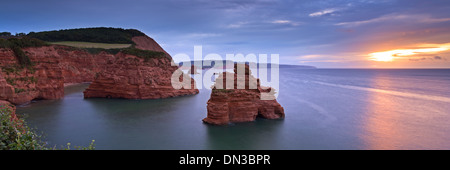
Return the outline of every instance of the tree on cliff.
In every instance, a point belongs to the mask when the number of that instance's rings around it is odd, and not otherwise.
[[[5,36],[11,36],[11,33],[9,32],[0,32],[0,37],[5,37],[3,36],[7,37]]]
[[[66,29],[54,31],[34,32],[30,32],[27,36],[45,41],[53,42],[62,41],[78,41],[85,42],[106,43],[129,44],[135,44],[130,38],[137,36],[144,36],[145,34],[135,29],[112,28],[102,27],[97,27],[95,28],[86,28],[70,29]]]

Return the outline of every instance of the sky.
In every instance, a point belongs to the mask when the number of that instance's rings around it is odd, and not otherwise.
[[[172,56],[182,52],[193,58],[194,46],[202,46],[203,54],[216,53],[224,57],[228,54],[279,54],[281,64],[309,65],[321,68],[450,68],[450,0],[444,0],[248,0],[156,0],[152,1],[132,0],[102,0],[98,1],[88,0],[67,1],[63,0],[0,0],[0,32],[6,31],[14,33],[89,27],[111,27],[132,28],[140,30],[157,41]]]

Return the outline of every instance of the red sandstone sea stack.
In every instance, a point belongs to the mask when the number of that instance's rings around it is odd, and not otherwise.
[[[188,72],[188,74],[201,74],[197,72],[197,68],[198,69],[196,66],[192,65]]]
[[[245,75],[238,75],[236,72],[237,65],[235,65],[234,73],[225,72],[219,75],[220,76],[216,79],[216,83],[212,91],[211,96],[207,103],[207,117],[203,119],[203,122],[216,125],[224,125],[236,122],[245,122],[254,121],[259,116],[268,119],[277,119],[284,118],[284,109],[273,96],[273,100],[261,100],[261,93],[266,93],[272,90],[269,88],[265,88],[260,86],[259,80],[252,76],[248,65],[245,65]],[[226,85],[226,77],[233,76],[234,83],[234,87],[228,87],[228,89],[217,89],[217,85],[225,87]],[[237,89],[237,83],[238,77],[245,78],[245,89]],[[252,86],[257,88],[251,88]]]

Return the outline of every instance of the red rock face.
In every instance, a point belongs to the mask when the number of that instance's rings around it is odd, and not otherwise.
[[[40,94],[35,98],[46,99],[59,99],[64,97],[64,79],[60,65],[65,57],[58,54],[58,50],[51,46],[50,47],[30,48],[24,50],[30,58],[32,62],[36,63],[35,70],[35,76],[37,80],[36,86],[36,90]]]
[[[246,64],[245,75],[240,75],[236,74],[236,64],[235,66],[235,73],[223,73],[217,78],[215,86],[212,90],[211,96],[207,103],[207,117],[203,119],[203,122],[216,125],[224,125],[236,122],[245,122],[254,121],[258,115],[259,116],[268,119],[275,119],[284,118],[284,108],[275,100],[260,100],[261,93],[270,91],[270,89],[266,89],[260,86],[259,80],[253,77],[247,65]],[[245,85],[243,89],[237,89],[238,85],[237,81],[240,78],[245,79]],[[226,77],[230,76],[232,76],[235,84],[226,86]],[[227,87],[230,89],[218,89],[223,83],[223,87]]]
[[[64,81],[59,64],[61,61],[61,57],[57,54],[55,48],[51,47],[30,48],[24,49],[25,53],[29,56],[30,60],[36,65],[32,67],[19,67],[12,51],[7,49],[2,49],[4,53],[0,57],[2,61],[1,65],[2,69],[0,80],[0,99],[9,101],[14,104],[23,104],[35,99],[55,99],[62,98],[64,93],[63,88]]]
[[[197,68],[198,69],[196,66],[192,65],[188,72],[188,74],[201,74],[197,72]]]
[[[143,59],[135,56],[118,53],[113,60],[109,60],[106,68],[97,74],[95,79],[84,93],[84,98],[114,98],[137,99],[155,99],[197,94],[199,94],[199,90],[195,88],[195,83],[193,79],[186,75],[181,77],[191,80],[190,89],[174,89],[171,82],[172,74],[179,68],[176,66],[171,66],[171,56],[155,42],[152,38],[145,36],[138,36],[131,39],[136,43],[136,48],[147,50],[162,52],[166,53],[166,58],[153,58],[146,61]]]
[[[49,46],[26,48],[23,49],[26,54],[35,65],[31,67],[19,67],[13,52],[8,49],[0,49],[0,66],[2,69],[0,73],[0,99],[9,101],[14,104],[23,104],[35,99],[61,99],[64,95],[64,83],[72,83],[91,82],[99,71],[106,67],[107,61],[115,56],[103,52],[99,54],[93,55],[83,50],[62,46],[53,45],[55,46]]]
[[[141,59],[135,56],[119,53],[115,55],[104,52],[97,54],[91,54],[84,50],[63,46],[56,45],[37,47],[24,48],[23,50],[35,65],[32,67],[17,67],[18,63],[12,50],[4,48],[0,48],[0,94],[0,100],[5,100],[15,104],[23,104],[35,99],[61,99],[64,95],[64,83],[70,83],[93,82],[87,91],[85,97],[105,97],[139,99],[150,99],[171,97],[198,93],[198,89],[174,90],[170,84],[170,79],[172,74],[178,67],[171,66],[171,57],[152,39],[146,36],[139,36],[132,39],[136,43],[136,47],[141,49],[159,51],[167,54],[167,58],[155,59],[145,62]]]
[[[56,46],[57,52],[61,58],[61,62],[58,64],[61,69],[63,78],[64,78],[64,83],[73,83],[90,82],[94,80],[95,74],[106,68],[107,61],[113,59],[114,55],[104,52],[100,52],[99,54],[94,55],[82,50],[77,50],[69,47],[61,46]]]
[[[169,54],[153,39],[147,36],[137,36],[132,38],[132,41],[136,44],[135,47],[139,49],[146,50],[162,52],[166,53],[167,57],[170,58],[171,58]]]
[[[194,80],[189,77],[185,77],[190,79],[192,83],[189,89],[181,89],[177,90],[172,87],[171,79],[172,75],[179,67],[171,66],[171,60],[168,58],[152,58],[147,61],[135,56],[120,53],[116,55],[116,60],[112,63],[103,71],[99,73],[97,77],[84,92],[84,98],[114,98],[137,99],[153,99],[164,98],[187,95],[197,94],[199,91],[194,86]]]

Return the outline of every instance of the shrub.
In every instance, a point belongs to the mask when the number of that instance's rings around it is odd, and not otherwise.
[[[47,149],[44,143],[40,140],[41,136],[37,134],[29,128],[27,126],[22,119],[17,118],[12,112],[11,108],[4,105],[3,104],[0,108],[0,150],[38,150]]]
[[[12,49],[19,64],[19,65],[24,66],[32,65],[31,64],[31,60],[29,58],[22,49],[18,46],[14,46],[10,48]]]
[[[11,38],[6,40],[4,39],[0,39],[0,48],[9,48],[14,51],[15,56],[18,61],[19,65],[24,66],[31,66],[32,64],[31,60],[29,58],[22,49],[22,48],[29,47],[35,47],[48,46],[49,44],[34,38],[24,37],[19,39],[17,38]]]
[[[14,88],[16,94],[17,93],[21,93],[27,91],[25,89],[19,88]]]
[[[42,135],[37,134],[34,130],[29,128],[26,124],[24,120],[20,118],[15,115],[10,107],[6,105],[0,105],[0,150],[53,150],[57,149],[56,146],[52,147],[48,147],[46,143],[42,139]],[[82,150],[94,150],[95,148],[94,140],[86,147],[78,146],[74,146],[73,149]],[[69,142],[66,147],[59,148],[66,150],[71,150]]]
[[[27,36],[45,41],[55,42],[58,41],[77,41],[88,42],[107,43],[130,44],[135,44],[131,39],[132,37],[146,35],[138,30],[132,29],[113,28],[101,27],[97,27],[95,28],[86,28],[70,29],[50,31],[39,32],[35,33],[36,32],[30,32]]]
[[[133,55],[144,59],[144,61],[148,61],[151,58],[163,58],[167,55],[163,52],[160,52],[147,50],[143,50],[132,47],[128,47],[130,48],[124,48],[120,49],[120,48],[115,49],[111,49],[93,48],[83,48],[83,49],[92,54],[97,54],[103,51],[108,53],[111,54],[116,54],[120,52],[124,53],[125,54]]]
[[[0,32],[0,37],[3,36],[11,36],[11,33],[9,32]]]
[[[123,49],[117,48],[110,49],[96,48],[83,48],[83,49],[92,54],[97,54],[103,51],[104,51],[110,54],[116,54],[122,50]]]
[[[31,83],[37,83],[38,81],[39,80],[35,77],[30,77],[29,80]]]
[[[15,73],[17,71],[16,68],[17,67],[7,66],[6,67],[2,67],[2,71],[7,73],[9,76],[9,73]]]
[[[121,52],[139,57],[144,59],[144,61],[148,61],[151,58],[164,58],[166,54],[164,52],[160,52],[147,50],[143,50],[135,48],[125,48],[127,49],[123,49]]]
[[[10,46],[10,42],[8,40],[4,39],[0,39],[0,48],[9,48]]]
[[[14,47],[18,47],[22,48],[29,47],[36,47],[47,46],[51,45],[41,40],[34,38],[26,37],[22,37],[24,38],[10,38],[7,40],[9,44],[9,48]]]
[[[7,83],[13,86],[16,85],[15,82],[15,78],[5,78]]]
[[[232,89],[213,89],[213,91],[212,89],[213,93],[231,93],[235,91]]]

